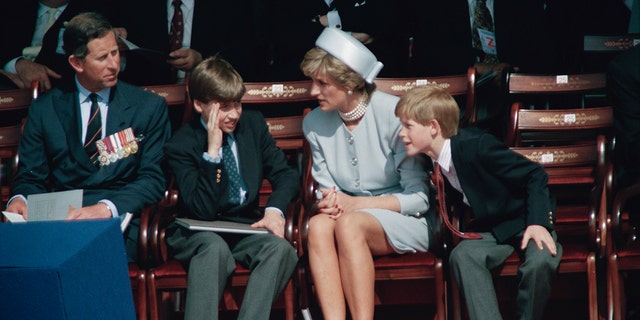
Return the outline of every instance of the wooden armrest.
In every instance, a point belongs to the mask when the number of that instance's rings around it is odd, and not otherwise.
[[[138,237],[137,250],[137,262],[139,266],[146,267],[149,263],[149,229],[150,221],[154,213],[158,209],[156,204],[144,207],[141,213],[140,217],[140,221]]]
[[[177,205],[173,204],[174,205],[158,205],[151,219],[149,229],[149,260],[151,264],[157,265],[167,261],[168,257],[165,236],[166,227],[175,220],[176,215]]]
[[[613,202],[610,218],[610,225],[612,237],[616,244],[620,246],[625,244],[628,239],[625,237],[625,233],[632,232],[631,228],[625,228],[625,222],[632,218],[639,219],[636,217],[632,217],[628,207],[632,200],[640,201],[640,182],[631,185],[616,192]],[[640,207],[640,202],[634,208],[639,209]]]

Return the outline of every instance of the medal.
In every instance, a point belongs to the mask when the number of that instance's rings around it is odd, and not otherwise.
[[[118,132],[118,138],[120,142],[123,153],[123,155],[125,158],[129,156],[130,154],[130,150],[128,147],[128,143],[126,139],[126,137],[125,130],[121,130],[123,131]]]

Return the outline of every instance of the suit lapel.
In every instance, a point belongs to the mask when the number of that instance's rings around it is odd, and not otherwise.
[[[240,168],[240,173],[247,187],[248,196],[247,197],[248,200],[252,199],[257,193],[255,186],[259,185],[257,179],[257,173],[255,172],[256,162],[260,160],[254,158],[256,157],[254,142],[252,141],[251,136],[247,130],[251,128],[245,124],[247,123],[243,121],[237,125],[239,125],[236,131],[236,138]]]
[[[81,167],[91,171],[95,171],[97,167],[92,164],[87,155],[81,141],[82,129],[81,123],[80,108],[78,97],[78,91],[70,88],[66,88],[61,95],[52,98],[53,107],[60,120],[60,124],[65,132],[66,140],[69,149],[69,153],[74,162]]]
[[[133,114],[130,109],[134,107],[128,102],[123,92],[120,85],[117,85],[112,88],[109,100],[109,104],[107,116],[107,121],[106,134],[107,136],[125,129],[131,126],[131,115]],[[141,133],[137,132],[133,133],[137,135]]]

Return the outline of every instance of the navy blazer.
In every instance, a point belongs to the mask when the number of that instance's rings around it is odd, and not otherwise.
[[[458,133],[451,138],[451,148],[452,158],[462,189],[467,197],[473,213],[472,221],[468,229],[479,231],[491,231],[499,242],[504,242],[522,231],[528,226],[534,224],[541,225],[552,231],[555,220],[554,204],[551,198],[547,184],[548,177],[543,167],[536,163],[511,150],[492,135],[484,132],[474,132],[475,129],[460,129]]]
[[[165,146],[166,160],[174,173],[182,204],[187,207],[180,215],[195,219],[206,220],[224,219],[245,222],[255,222],[263,217],[263,212],[259,211],[259,192],[263,179],[269,179],[273,189],[266,206],[280,208],[284,213],[288,205],[298,194],[300,183],[300,177],[296,170],[287,163],[284,153],[275,145],[275,141],[269,132],[264,118],[258,111],[244,110],[234,132],[238,150],[240,173],[247,187],[246,201],[241,205],[229,204],[228,177],[222,163],[215,164],[203,159],[203,154],[207,149],[207,132],[198,117],[178,130]]]
[[[62,191],[72,189],[84,189],[83,206],[93,205],[104,198],[112,201],[121,215],[126,212],[139,213],[144,206],[157,202],[162,198],[165,188],[164,176],[161,166],[163,155],[162,147],[170,134],[167,105],[164,99],[159,96],[120,81],[111,91],[107,117],[106,136],[131,127],[136,136],[143,135],[138,152],[109,165],[101,167],[94,165],[85,151],[81,140],[82,128],[78,92],[74,83],[51,90],[34,101],[30,107],[19,149],[20,158],[18,172],[11,194],[29,195],[51,191]]]
[[[261,52],[251,52],[250,48],[254,43],[254,20],[248,4],[249,0],[231,1],[221,1],[195,0],[191,34],[191,48],[201,53],[203,59],[211,55],[220,54],[236,68],[241,75],[249,75],[253,70],[247,66],[252,56]],[[170,48],[168,27],[167,2],[155,0],[120,0],[119,9],[122,26],[126,28],[128,33],[127,39],[141,47],[168,53]],[[122,53],[127,56],[126,66],[121,75],[122,80],[138,85],[166,84],[171,82],[172,72],[169,64],[163,59],[153,59],[133,53]]]

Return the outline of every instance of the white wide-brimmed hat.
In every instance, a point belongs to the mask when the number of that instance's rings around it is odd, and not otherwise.
[[[324,50],[341,61],[362,76],[367,83],[372,83],[382,68],[383,65],[368,48],[355,38],[347,33],[335,28],[325,28],[316,41],[316,46]]]

